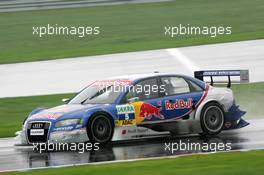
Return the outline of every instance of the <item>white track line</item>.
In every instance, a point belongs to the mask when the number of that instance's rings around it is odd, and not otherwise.
[[[175,59],[186,67],[189,71],[193,72],[199,70],[200,70],[200,68],[186,56],[178,49],[177,48],[174,48],[170,49],[166,49],[166,50],[169,54],[173,56],[174,60]]]

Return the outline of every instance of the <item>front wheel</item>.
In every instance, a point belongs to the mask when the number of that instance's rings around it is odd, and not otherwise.
[[[114,126],[112,121],[110,117],[103,115],[97,115],[93,117],[92,117],[87,127],[87,132],[90,142],[94,143],[96,142],[101,144],[105,144],[111,141],[113,134],[114,130]]]
[[[218,103],[214,102],[213,102],[206,104],[202,110],[200,119],[201,125],[203,132],[201,135],[214,135],[219,134],[222,130],[224,123],[224,115],[223,111],[221,107]]]

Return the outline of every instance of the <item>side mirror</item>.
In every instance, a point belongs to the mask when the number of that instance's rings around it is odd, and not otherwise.
[[[63,98],[61,101],[65,104],[69,103],[70,99],[68,98]]]
[[[131,98],[130,98],[126,101],[129,103],[131,103],[139,101],[139,97],[133,97]]]

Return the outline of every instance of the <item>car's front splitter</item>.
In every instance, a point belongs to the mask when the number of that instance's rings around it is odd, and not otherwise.
[[[52,143],[77,143],[86,142],[89,140],[87,135],[86,128],[79,128],[81,129],[76,129],[69,131],[58,131],[50,132],[48,139],[49,142]],[[20,141],[21,144],[34,144],[28,142],[27,135],[25,130],[20,131],[16,132],[16,139]]]
[[[79,129],[75,129],[71,131],[59,131],[51,132],[49,136],[49,142],[58,143],[74,143],[87,142],[89,140],[87,135],[86,128],[81,128]]]

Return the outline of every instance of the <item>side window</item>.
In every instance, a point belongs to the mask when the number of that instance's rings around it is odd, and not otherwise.
[[[140,82],[133,86],[126,95],[124,101],[127,102],[128,102],[128,100],[132,98],[136,98],[140,101],[154,98],[158,98],[159,97],[158,86],[157,79],[155,78],[150,78],[152,79],[147,79]]]
[[[193,81],[189,80],[187,80],[189,84],[190,90],[193,92],[199,92],[203,91],[203,89],[195,83]]]
[[[165,93],[165,95],[174,95],[179,94],[186,93],[190,92],[190,89],[188,83],[185,81],[186,80],[180,77],[161,77],[161,81],[164,86],[164,90],[163,90]]]

